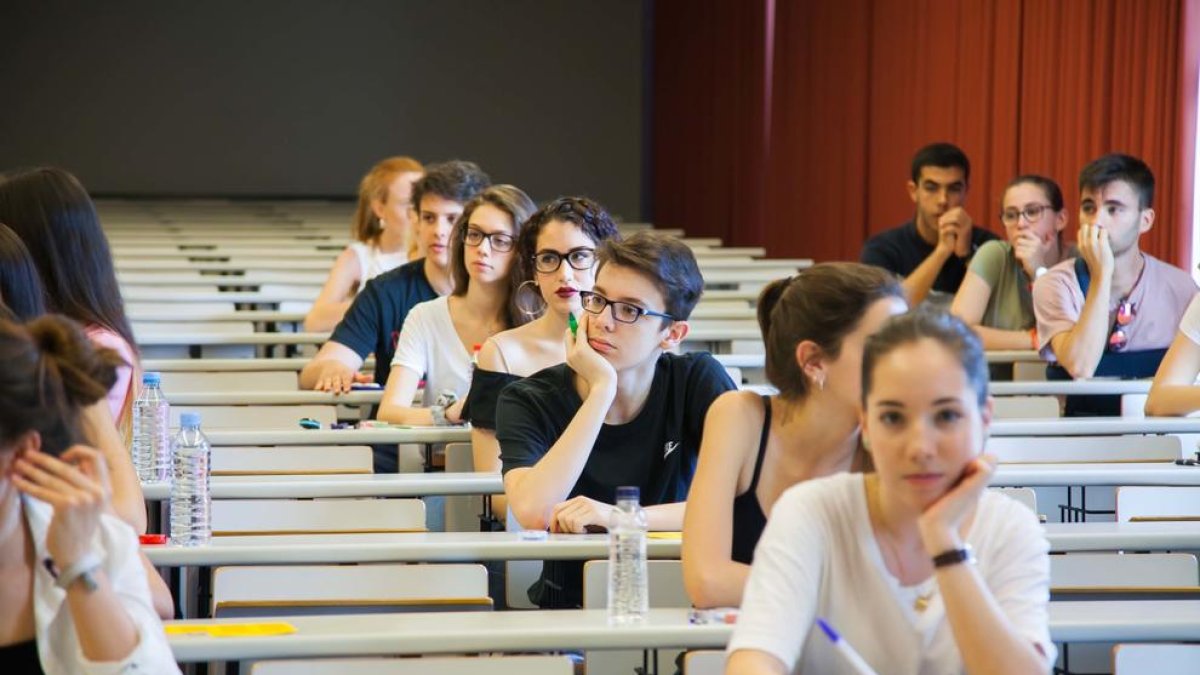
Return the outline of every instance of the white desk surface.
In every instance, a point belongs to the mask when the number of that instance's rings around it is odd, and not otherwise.
[[[990,432],[996,436],[1048,436],[1081,435],[1097,436],[1106,435],[1141,434],[1200,433],[1200,418],[1156,417],[1145,418],[1063,418],[1043,420],[1001,420],[993,422]]]
[[[209,545],[192,547],[150,545],[141,548],[155,566],[199,566],[285,564],[328,564],[382,562],[472,562],[488,560],[603,559],[608,555],[607,535],[569,535],[553,534],[541,541],[523,541],[513,532],[432,532],[428,533],[378,533],[232,536],[215,537]],[[1051,552],[1131,550],[1135,551],[1200,550],[1200,523],[1192,521],[1123,523],[1109,522],[1073,523],[1052,523],[1044,525]],[[648,542],[648,556],[657,559],[680,559],[680,538],[650,538]]]
[[[989,351],[985,352],[986,360],[990,363],[1036,362],[1042,360],[1037,352],[1032,350],[1005,350],[1003,351]]]
[[[1166,462],[1144,462],[1140,463],[1094,463],[1000,464],[990,484],[994,486],[1014,487],[1073,486],[1122,486],[1145,485],[1178,486],[1200,486],[1200,466],[1181,466]]]
[[[297,499],[320,498],[398,497],[415,497],[433,495],[479,495],[503,493],[503,480],[499,474],[460,472],[433,473],[306,475],[266,475],[212,476],[210,480],[211,496],[215,499]],[[165,482],[142,483],[144,498],[149,501],[161,501],[169,498],[169,484]]]
[[[149,359],[142,362],[144,371],[183,372],[265,371],[300,371],[310,360],[306,358],[288,357],[281,358],[179,359]],[[754,368],[764,368],[766,357],[762,354],[713,354],[714,358],[723,365],[729,367]],[[363,368],[369,370],[374,367],[374,358],[368,358],[364,363]]]
[[[1149,392],[1151,380],[1095,379],[1091,380],[992,382],[989,386],[992,395],[1001,396],[1082,395],[1144,394]]]
[[[281,390],[250,391],[167,392],[167,398],[172,406],[237,405],[364,405],[379,403],[384,390],[378,389],[353,390],[349,393],[335,394],[329,392],[308,390]]]
[[[258,305],[276,305],[281,302],[296,301],[312,303],[318,295],[311,289],[298,289],[291,287],[252,291],[201,291],[171,292],[168,298],[164,298],[164,293],[151,286],[130,286],[122,289],[122,296],[125,302],[160,302],[167,300],[173,303],[204,302],[229,302]]]
[[[426,533],[375,533],[227,536],[213,537],[209,545],[190,547],[167,545],[148,545],[141,548],[155,566],[197,566],[287,564],[328,564],[382,562],[472,562],[488,560],[574,560],[605,559],[608,555],[607,535],[550,534],[545,540],[523,541],[515,532],[430,532]],[[647,551],[649,558],[679,560],[681,539],[648,539]]]
[[[179,251],[149,254],[118,251],[114,259],[114,265],[119,275],[125,273],[166,272],[250,272],[279,270],[314,272],[328,274],[338,253],[334,251],[302,251],[297,255],[288,252],[284,258],[267,258],[266,255],[280,255],[280,249],[272,251],[268,248],[261,251],[236,252],[230,251]],[[748,272],[781,277],[813,265],[811,259],[753,259],[742,257],[696,255],[697,263],[702,274],[706,276],[711,272]]]
[[[284,445],[361,445],[384,444],[419,444],[465,442],[470,442],[470,428],[463,426],[414,426],[409,428],[317,430],[209,430],[204,432],[212,446],[236,445],[259,446]]]
[[[733,625],[690,625],[686,609],[650,609],[645,625],[609,627],[605,610],[523,611],[342,615],[283,618],[298,629],[295,634],[265,637],[213,638],[194,635],[168,637],[177,660],[187,662],[295,657],[476,652],[669,648],[723,648],[732,632]],[[1200,601],[1051,601],[1049,610],[1051,635],[1057,641],[1084,642],[1194,640],[1200,633]],[[175,622],[193,624],[246,622],[242,619]]]
[[[128,309],[127,315],[130,320],[136,322],[180,322],[217,321],[234,322],[241,321],[289,323],[299,323],[307,315],[303,312],[287,312],[275,310],[252,310],[189,311],[186,304],[167,309]],[[735,307],[713,304],[706,305],[702,300],[695,308],[690,316],[692,321],[711,319],[756,321],[754,309],[747,304]]]

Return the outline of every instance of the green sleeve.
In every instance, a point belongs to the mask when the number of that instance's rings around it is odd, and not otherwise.
[[[999,282],[1010,247],[1005,241],[993,240],[985,243],[976,251],[969,265],[969,270],[984,280],[990,288],[995,289]]]

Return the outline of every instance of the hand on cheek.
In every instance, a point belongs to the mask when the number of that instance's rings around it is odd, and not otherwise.
[[[919,529],[927,551],[933,556],[962,545],[960,529],[964,520],[973,510],[995,471],[997,461],[994,455],[982,454],[967,463],[959,480],[949,488],[947,492],[927,507],[918,520]]]

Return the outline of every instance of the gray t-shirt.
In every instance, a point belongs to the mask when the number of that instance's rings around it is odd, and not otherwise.
[[[1028,330],[1034,327],[1035,319],[1031,289],[1031,282],[1023,267],[1015,258],[1011,244],[1005,241],[993,240],[981,245],[970,262],[969,270],[987,283],[991,290],[987,305],[980,322],[983,326],[1004,330]]]

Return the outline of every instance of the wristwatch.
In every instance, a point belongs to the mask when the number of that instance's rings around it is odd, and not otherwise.
[[[76,581],[83,583],[86,591],[91,592],[98,588],[98,582],[93,574],[102,566],[102,561],[98,555],[89,552],[81,557],[71,565],[64,570],[59,571],[50,558],[45,561],[46,568],[55,578],[55,586],[67,591]]]
[[[446,417],[445,413],[446,407],[442,405],[433,405],[430,409],[434,425],[439,426],[448,426],[449,422]]]
[[[1035,271],[1034,278],[1035,280],[1039,278],[1049,271],[1045,266],[1039,266]]]
[[[972,548],[969,544],[965,544],[963,547],[949,550],[933,557],[933,564],[935,568],[939,568],[951,566],[966,562],[969,563],[975,563],[975,558]]]

